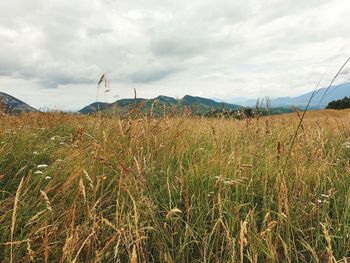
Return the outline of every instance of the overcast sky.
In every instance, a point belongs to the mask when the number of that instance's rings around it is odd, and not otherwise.
[[[0,90],[15,96],[38,108],[48,107],[66,110],[78,109],[98,99],[111,102],[117,98],[132,97],[134,87],[139,97],[154,97],[160,95],[179,97],[187,94],[233,101],[239,97],[255,98],[263,96],[277,97],[282,96],[293,96],[312,90],[325,72],[322,83],[325,87],[329,80],[350,54],[349,0],[191,0],[40,0],[0,0]],[[105,96],[102,88],[96,93],[97,80],[105,72],[110,80],[110,92]]]

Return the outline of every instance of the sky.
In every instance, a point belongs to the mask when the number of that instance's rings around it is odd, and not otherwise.
[[[326,86],[337,70],[350,55],[350,29],[348,19],[350,11],[350,0],[196,0],[53,0],[1,0],[0,8],[0,91],[10,94],[37,108],[46,108],[62,110],[77,110],[97,100],[110,102],[122,98],[133,97],[135,88],[138,96],[148,98],[164,95],[180,98],[187,94],[233,102],[246,98],[295,96],[313,90],[322,77],[321,85]],[[103,73],[109,80],[109,92],[105,92],[103,87],[97,87],[97,82]]]

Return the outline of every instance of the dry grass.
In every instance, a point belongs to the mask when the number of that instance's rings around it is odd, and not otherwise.
[[[0,261],[27,262],[345,262],[350,254],[350,112],[326,110],[307,114],[288,161],[285,160],[299,119],[297,113],[250,120],[203,119],[187,117],[152,119],[148,118],[138,119],[99,118],[55,113],[0,117]]]

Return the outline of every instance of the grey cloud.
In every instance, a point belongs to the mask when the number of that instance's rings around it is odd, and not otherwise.
[[[88,35],[88,36],[93,37],[97,37],[111,34],[115,31],[113,29],[105,28],[95,28],[91,27],[93,28],[87,28],[86,31]]]
[[[61,79],[43,79],[36,82],[41,86],[46,88],[53,89],[57,88],[61,85],[74,84],[92,84],[93,82],[94,81],[78,80],[69,79],[65,79],[59,78]]]
[[[163,79],[172,74],[176,73],[177,71],[178,70],[173,70],[167,69],[169,70],[148,71],[136,72],[132,74],[131,75],[131,79],[133,83],[148,83],[158,81]]]
[[[174,36],[170,37],[161,39],[153,40],[151,44],[151,50],[155,56],[182,56],[180,57],[187,56],[193,56],[197,54],[201,54],[206,47],[207,43],[199,40],[194,37],[192,38],[187,38],[180,36]]]

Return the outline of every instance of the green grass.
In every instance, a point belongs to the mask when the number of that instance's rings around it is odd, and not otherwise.
[[[324,111],[320,113],[312,113],[306,118],[288,161],[286,161],[290,143],[299,120],[295,114],[248,120],[205,119],[192,117],[128,120],[59,114],[36,114],[0,118],[0,261],[9,262],[13,255],[13,262],[244,262],[344,262],[350,255],[350,150],[346,144],[349,140],[348,112]],[[16,218],[12,244],[11,233],[13,214]],[[18,204],[14,215],[14,208],[16,192]],[[36,168],[44,163],[48,168]],[[24,183],[18,191],[22,177]]]

